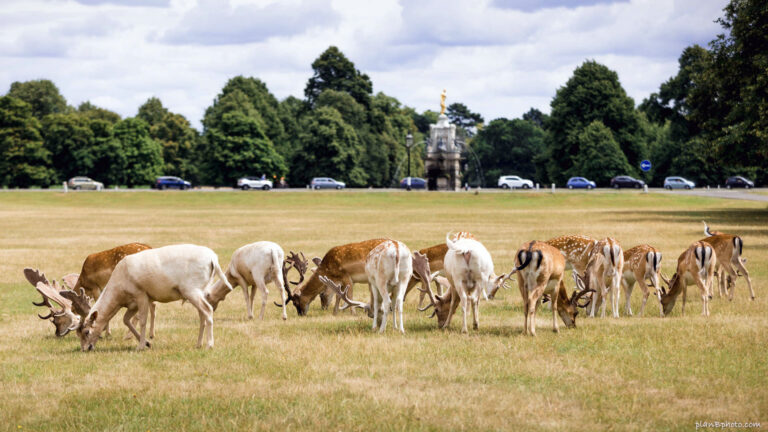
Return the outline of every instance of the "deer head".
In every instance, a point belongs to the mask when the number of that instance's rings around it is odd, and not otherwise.
[[[450,315],[455,311],[459,304],[458,300],[453,301],[453,307],[451,307],[453,292],[447,279],[443,278],[439,276],[435,277],[436,273],[432,275],[435,282],[439,287],[443,284],[449,285],[447,291],[442,295],[435,295],[431,289],[430,285],[424,285],[424,288],[416,288],[426,293],[431,303],[418,310],[423,311],[427,311],[430,307],[434,308],[433,312],[430,318],[437,316],[438,324],[438,328],[444,328]]]
[[[38,315],[40,319],[51,320],[55,327],[55,333],[57,337],[63,337],[71,331],[77,328],[80,323],[80,317],[73,313],[71,300],[67,299],[62,293],[67,293],[67,290],[62,291],[60,285],[55,281],[51,284],[42,272],[37,269],[25,268],[23,273],[27,279],[43,297],[42,301],[38,303],[32,302],[36,306],[43,306],[48,308],[49,312],[46,316]],[[60,308],[54,308],[51,302],[58,304]]]
[[[298,301],[299,295],[291,292],[289,284],[299,285],[304,281],[308,266],[308,262],[302,251],[298,254],[290,250],[290,255],[284,259],[282,270],[284,285],[284,289],[286,292],[286,304],[292,301],[297,308],[297,312],[302,315],[298,305],[299,305]],[[295,268],[299,274],[299,281],[288,281],[288,273],[291,268]],[[274,302],[275,306],[283,307],[283,304]]]
[[[670,280],[664,273],[659,274],[668,288],[661,287],[661,294],[660,301],[662,305],[664,316],[667,316],[673,309],[677,298],[682,287],[677,287],[683,282],[676,271]]]

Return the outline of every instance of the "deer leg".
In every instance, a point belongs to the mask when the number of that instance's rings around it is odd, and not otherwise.
[[[546,281],[541,285],[537,286],[533,291],[528,294],[528,298],[527,303],[528,303],[527,318],[529,330],[529,334],[532,336],[535,336],[536,330],[535,315],[538,304],[537,303],[541,296],[543,292],[547,282]]]
[[[629,283],[626,279],[622,279],[622,286],[626,297],[625,304],[625,311],[628,316],[632,316],[633,314],[631,308],[631,294],[634,287],[634,283]],[[641,308],[641,316],[643,311],[645,303],[644,302]],[[639,280],[638,283],[639,285]]]
[[[702,316],[709,316],[708,303],[709,297],[709,293],[706,282],[701,279],[700,275],[696,274],[694,278],[696,284],[700,290],[702,298]]]
[[[380,309],[379,302],[379,296],[378,291],[372,282],[370,284],[372,288],[373,292],[372,299],[372,308],[373,316],[372,331],[376,331]]]
[[[407,286],[401,281],[399,290],[397,296],[397,304],[396,306],[398,311],[399,317],[400,330],[403,335],[405,333],[403,315],[403,308],[404,298],[407,292]]]
[[[601,289],[601,303],[600,308],[601,314],[601,318],[605,318],[605,316],[607,305],[607,297],[610,291],[609,292],[609,287],[603,283],[603,287]]]
[[[259,318],[259,320],[263,321],[263,319],[269,292],[267,287],[263,280],[259,278],[254,278],[255,284],[252,291],[251,302],[253,302],[254,295],[256,290],[260,291],[262,300]]]
[[[138,342],[141,338],[138,332],[135,328],[132,322],[131,322],[134,317],[138,311],[138,307],[127,309],[123,318],[123,322]],[[129,339],[132,338],[130,334],[125,338]]]
[[[620,287],[621,279],[621,275],[618,271],[614,271],[614,274],[612,275],[611,284],[612,310],[613,318],[619,318],[620,296],[621,292]]]
[[[153,339],[155,335],[154,327],[155,323],[156,309],[156,305],[154,302],[150,302],[150,330],[149,339]]]
[[[559,328],[557,318],[557,310],[559,298],[559,287],[556,287],[551,297],[552,299],[552,306],[551,304],[552,309],[553,325],[553,330],[555,333],[559,333]]]
[[[748,287],[750,292],[751,300],[755,300],[755,294],[752,286],[751,279],[749,273],[741,260],[741,256],[737,256],[736,265],[737,269],[743,274],[746,279]],[[735,279],[734,284],[735,286]]]
[[[683,286],[683,300],[681,310],[681,316],[684,316],[686,301],[687,303],[687,290],[688,290],[687,286],[687,282],[683,281],[682,280]]]
[[[138,315],[140,327],[140,336],[139,343],[136,350],[142,350],[151,346],[146,339],[146,327],[150,301],[146,296],[141,296],[137,298],[138,308]]]
[[[462,309],[463,315],[462,333],[468,333],[467,324],[467,316],[469,312],[468,309],[468,297],[465,291],[463,285],[456,291],[459,291],[460,301],[460,305]]]
[[[381,299],[381,321],[379,329],[379,333],[383,333],[386,329],[387,321],[388,317],[387,316],[390,311],[391,304],[391,300],[388,292],[387,292],[385,284],[381,284],[376,287],[378,291],[376,292],[379,294],[373,293],[374,296],[378,295]]]
[[[451,293],[451,297],[450,308],[448,312],[448,316],[445,323],[444,323],[442,328],[449,328],[451,321],[455,311],[454,309],[454,305],[457,300],[458,295],[457,290],[452,283],[449,289]]]
[[[594,318],[595,316],[596,309],[597,307],[598,297],[602,297],[599,289],[599,287],[597,291],[593,293],[592,298],[590,310],[589,317]]]

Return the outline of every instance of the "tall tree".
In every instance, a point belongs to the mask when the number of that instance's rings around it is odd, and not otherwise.
[[[500,176],[513,174],[528,178],[536,177],[535,157],[544,151],[544,142],[545,132],[540,128],[531,122],[519,119],[510,120],[505,118],[500,118],[492,121],[482,129],[472,141],[472,148],[479,159],[487,182]],[[466,181],[472,184],[476,184],[478,180],[473,171],[468,171]]]
[[[114,127],[114,137],[120,145],[121,150],[125,157],[125,163],[122,175],[123,184],[132,187],[139,185],[151,185],[157,176],[161,175],[163,167],[162,152],[162,146],[156,140],[152,139],[149,133],[149,127],[145,121],[137,118],[127,118],[117,123]]]
[[[198,180],[197,171],[193,158],[198,138],[198,134],[191,126],[189,122],[184,116],[171,112],[163,106],[159,99],[153,97],[146,101],[139,109],[137,116],[147,122],[150,127],[150,136],[161,143],[163,150],[163,159],[164,163],[163,174],[180,176],[185,178],[189,177],[196,181]]]
[[[53,178],[53,170],[49,168],[50,160],[50,152],[45,149],[39,130],[40,126],[39,121],[34,117],[32,106],[22,100],[8,96],[1,96],[0,101],[0,186],[22,187],[37,186],[48,186]]]
[[[624,174],[631,169],[625,156],[615,139],[611,130],[604,125],[599,120],[595,120],[586,127],[577,137],[579,152],[574,161],[574,171],[594,181],[600,185],[607,185],[612,177]]]
[[[531,122],[537,126],[541,128],[546,128],[546,122],[549,117],[548,115],[535,108],[531,108],[529,111],[523,114],[522,119]]]
[[[43,119],[42,126],[42,136],[47,149],[51,154],[52,165],[56,173],[56,181],[61,182],[77,175],[92,175],[91,170],[94,165],[96,155],[94,151],[94,136],[89,119],[82,115],[74,112],[63,114],[50,114]]]
[[[329,89],[348,93],[360,104],[368,109],[370,102],[370,97],[373,88],[370,78],[356,69],[354,64],[335,46],[330,46],[312,63],[313,75],[309,80],[304,91],[308,103],[312,106],[323,91]]]
[[[548,122],[547,155],[549,161],[547,169],[550,180],[563,184],[570,175],[583,175],[577,170],[573,170],[575,158],[578,154],[579,148],[578,135],[596,120],[608,128],[632,167],[637,167],[646,154],[646,146],[639,131],[638,117],[632,100],[621,86],[617,73],[594,61],[586,61],[574,71],[573,76],[557,92],[551,103],[552,111]],[[638,170],[631,168],[626,174],[634,174]]]
[[[361,168],[360,163],[364,150],[354,129],[349,125],[345,123],[341,115],[336,109],[328,107],[320,107],[309,113],[303,118],[300,137],[301,149],[295,154],[292,169],[292,184],[307,184],[312,177],[327,176],[344,181],[350,186],[365,186],[367,179],[366,172]]]
[[[114,124],[121,120],[120,115],[114,112],[94,105],[87,101],[79,104],[77,111],[90,119],[94,119],[103,120],[108,122]]]
[[[484,120],[481,114],[470,111],[468,107],[462,103],[457,102],[449,105],[446,110],[446,114],[452,123],[463,129],[470,136],[474,135],[479,126],[480,128]]]
[[[61,94],[56,86],[51,80],[44,79],[21,82],[13,82],[7,95],[22,100],[27,103],[32,107],[32,113],[36,118],[41,119],[48,114],[65,112],[67,108],[66,100]]]

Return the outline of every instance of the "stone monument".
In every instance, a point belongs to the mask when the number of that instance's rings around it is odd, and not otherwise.
[[[441,110],[436,124],[430,125],[430,137],[426,151],[425,167],[428,190],[458,190],[461,186],[461,176],[460,172],[461,160],[461,149],[456,140],[456,126],[450,123],[448,118],[445,114],[445,106],[446,90],[442,90],[441,99]]]

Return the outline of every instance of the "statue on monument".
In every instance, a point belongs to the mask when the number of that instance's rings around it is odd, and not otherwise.
[[[446,108],[445,101],[447,95],[446,90],[444,88],[440,96],[441,97],[440,108],[441,106],[440,115],[443,115],[445,111]]]

